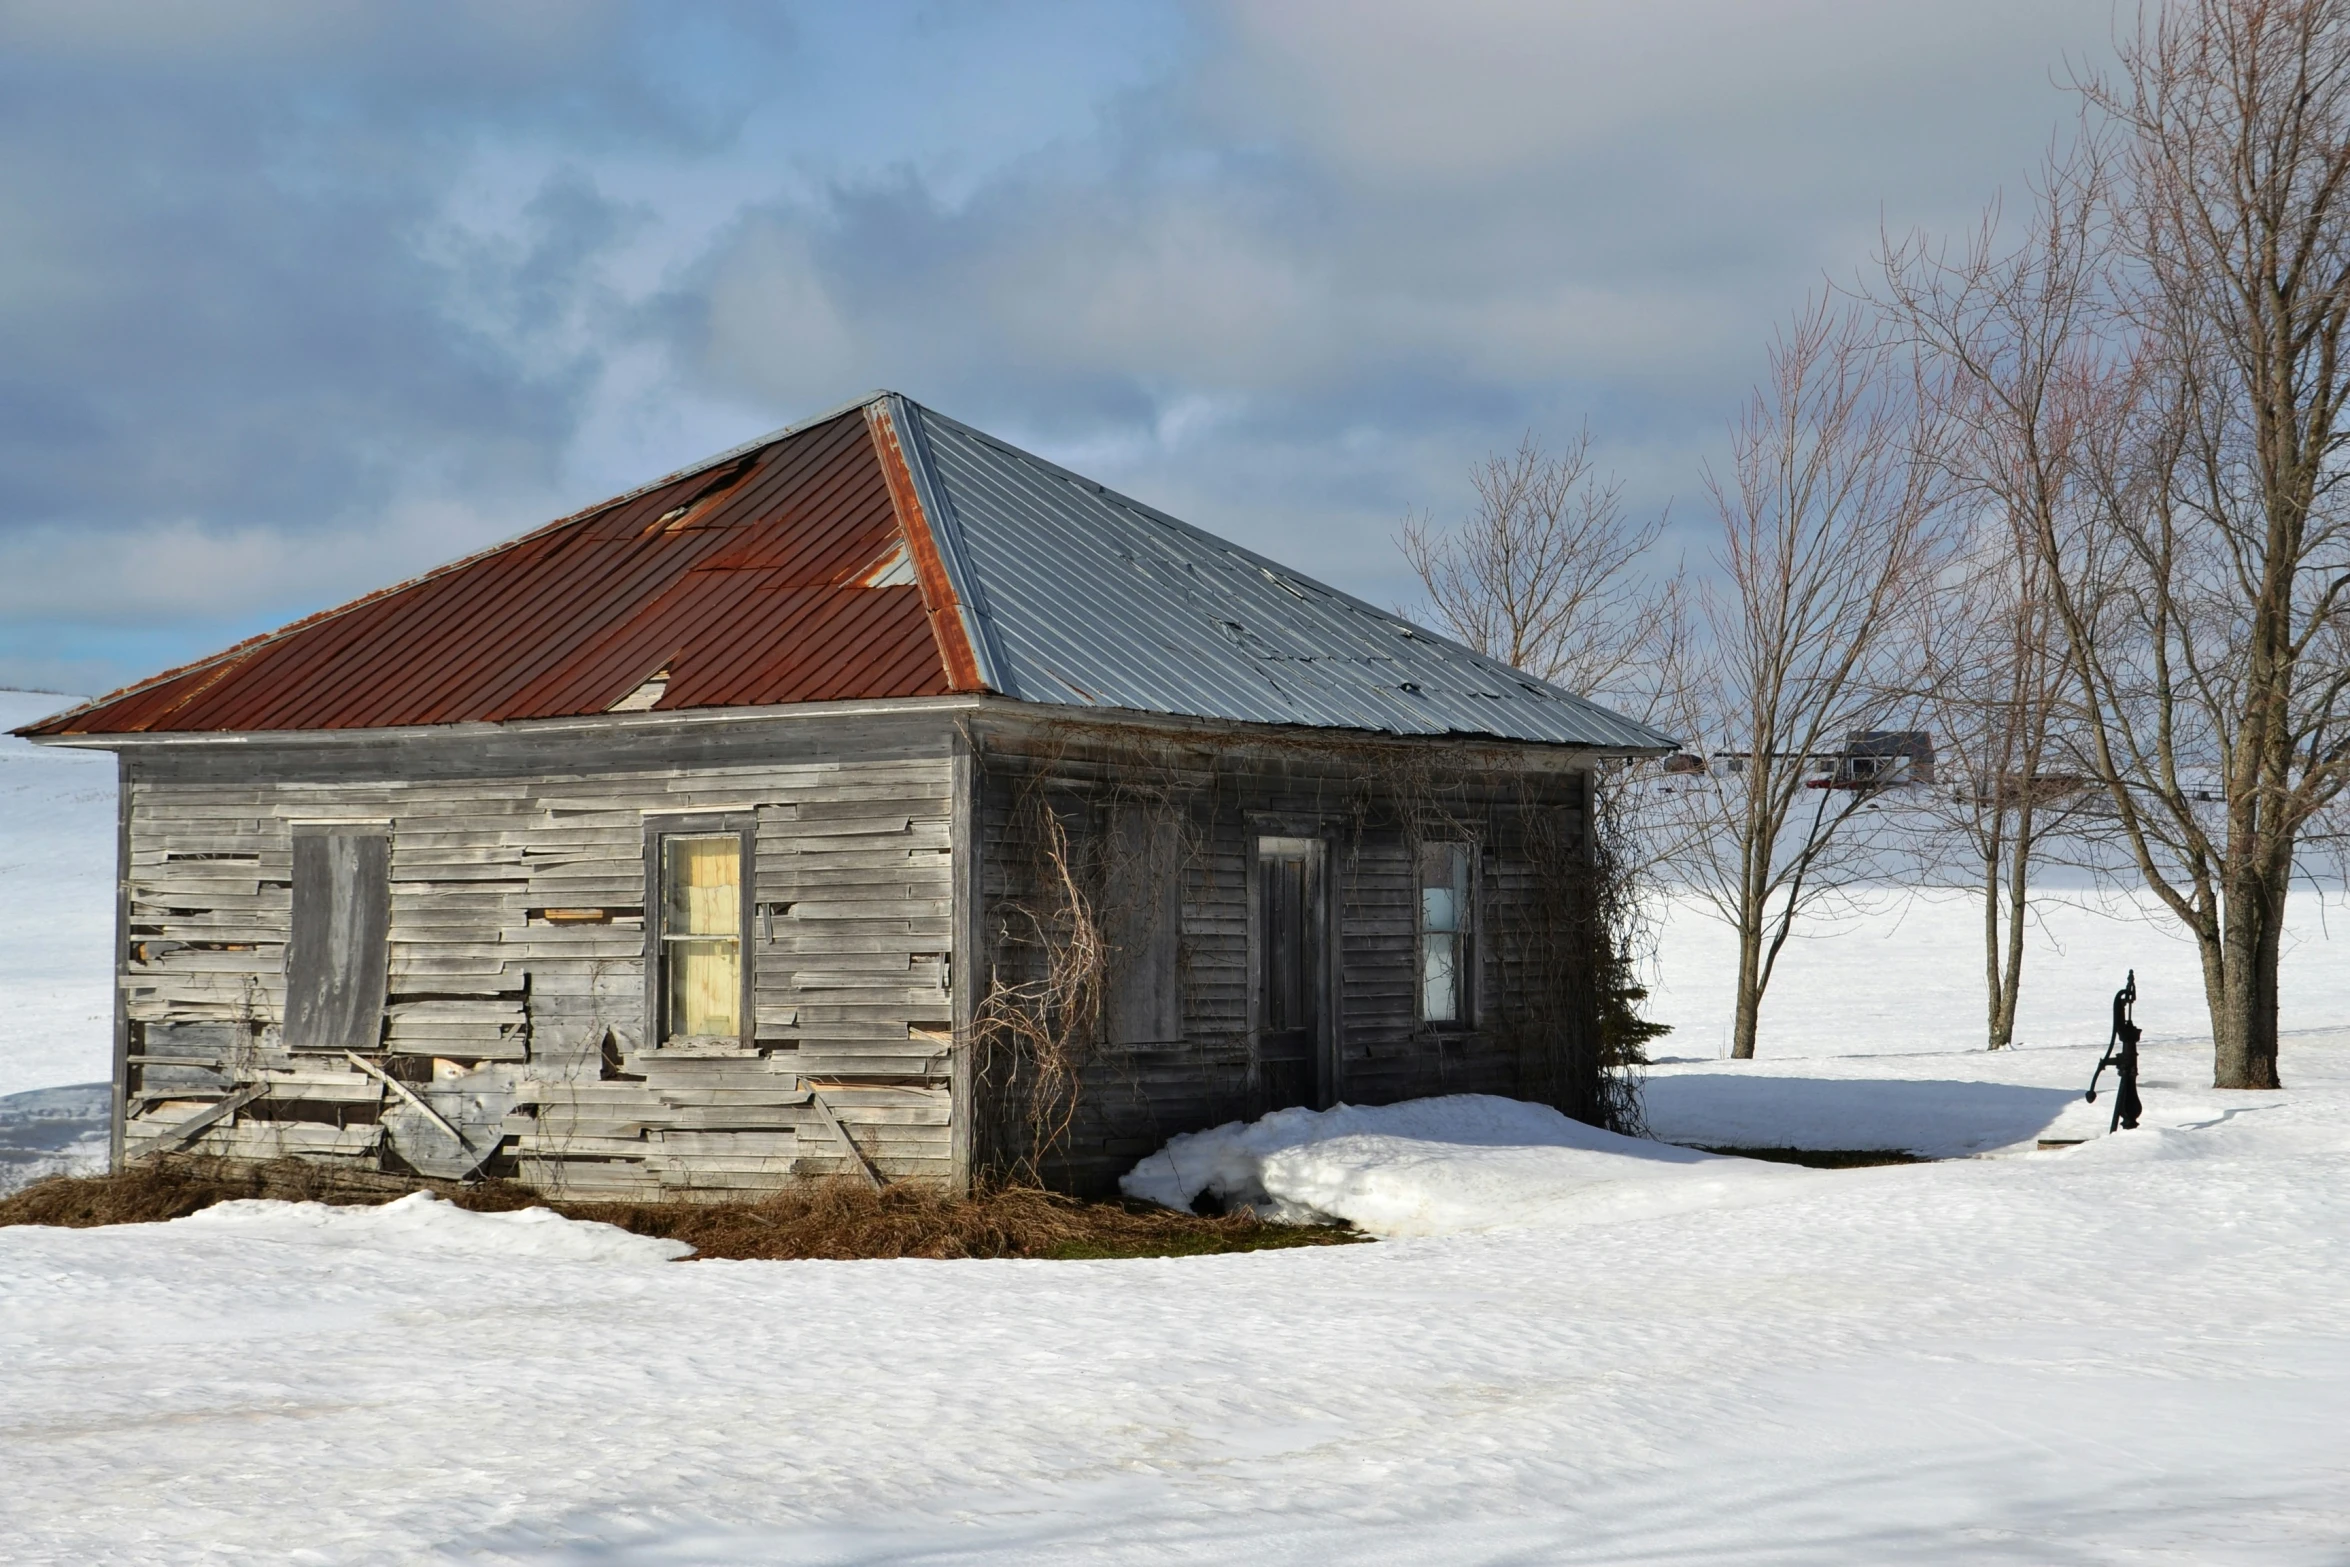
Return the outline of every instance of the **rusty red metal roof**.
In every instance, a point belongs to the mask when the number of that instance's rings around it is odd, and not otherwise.
[[[714,708],[988,692],[1025,703],[1402,734],[1487,736],[1624,753],[1671,751],[1672,739],[892,393],[880,392],[469,558],[18,731],[39,740],[197,732],[332,730],[583,716],[619,710]]]
[[[574,716],[609,711],[658,674],[667,677],[654,710],[935,695],[978,688],[966,642],[942,575],[920,565],[937,554],[911,492],[884,467],[885,451],[903,471],[886,405],[849,411],[662,481],[396,587],[322,613],[26,729],[30,736],[341,729]]]

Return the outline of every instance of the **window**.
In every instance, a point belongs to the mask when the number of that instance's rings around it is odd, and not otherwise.
[[[756,863],[754,826],[742,817],[658,820],[650,826],[648,849],[648,1014],[656,1044],[719,1040],[749,1041],[753,1034],[750,936],[751,879],[745,872]]]
[[[388,969],[389,834],[383,825],[295,824],[292,842],[292,909],[286,960],[287,996],[283,1040],[288,1050],[374,1050],[380,1048]]]
[[[1424,1023],[1465,1027],[1473,1018],[1473,916],[1471,847],[1461,843],[1424,844],[1419,853],[1419,1018]]]
[[[1113,811],[1107,832],[1100,920],[1110,948],[1103,998],[1104,1024],[1108,1043],[1118,1046],[1173,1043],[1183,1038],[1182,997],[1178,974],[1183,854],[1180,823],[1172,814],[1129,804]]]

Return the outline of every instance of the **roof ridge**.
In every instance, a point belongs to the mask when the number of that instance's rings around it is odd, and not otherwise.
[[[1073,483],[1150,522],[1201,539],[1267,573],[1326,594],[1353,613],[1367,615],[1386,625],[1402,628],[1418,639],[1435,643],[1515,681],[1539,686],[1544,694],[1604,713],[1609,717],[1651,728],[1599,703],[1394,613],[1255,551],[989,433],[909,399],[903,399],[928,418],[953,426],[967,436],[1044,470],[1062,482]]]
[[[580,526],[666,485],[688,479],[856,411],[893,394],[876,389],[850,401],[685,466],[629,490],[425,570],[413,576],[241,640],[211,654],[171,668],[90,699],[73,708],[37,721],[45,728],[126,699],[187,676],[228,663],[288,637],[441,578],[565,528]]]
[[[880,399],[915,493],[915,501],[952,593],[969,620],[965,634],[982,683],[999,694],[1018,699],[1021,695],[995,626],[988,596],[965,546],[961,521],[947,488],[937,470],[923,426],[925,418],[939,415],[901,394],[885,392]]]

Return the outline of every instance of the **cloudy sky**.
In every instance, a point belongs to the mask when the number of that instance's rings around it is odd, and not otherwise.
[[[1952,229],[2024,178],[2071,105],[2058,80],[2108,56],[2113,0],[1318,0],[631,5],[617,0],[0,0],[0,685],[99,690],[423,568],[880,385],[893,387],[1382,603],[1412,597],[1392,534],[1407,513],[1458,514],[1470,461],[1529,430],[1560,438],[1586,420],[1639,507],[1672,506],[1674,549],[1705,551],[1701,474],[1780,320],[1826,278],[1855,276],[1884,227]]]

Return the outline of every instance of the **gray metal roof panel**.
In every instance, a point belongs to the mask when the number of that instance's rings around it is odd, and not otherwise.
[[[977,585],[1005,683],[1024,701],[1417,735],[1461,733],[1638,752],[1672,747],[1672,739],[1651,728],[1502,664],[929,409],[908,403],[923,436],[919,443]]]

